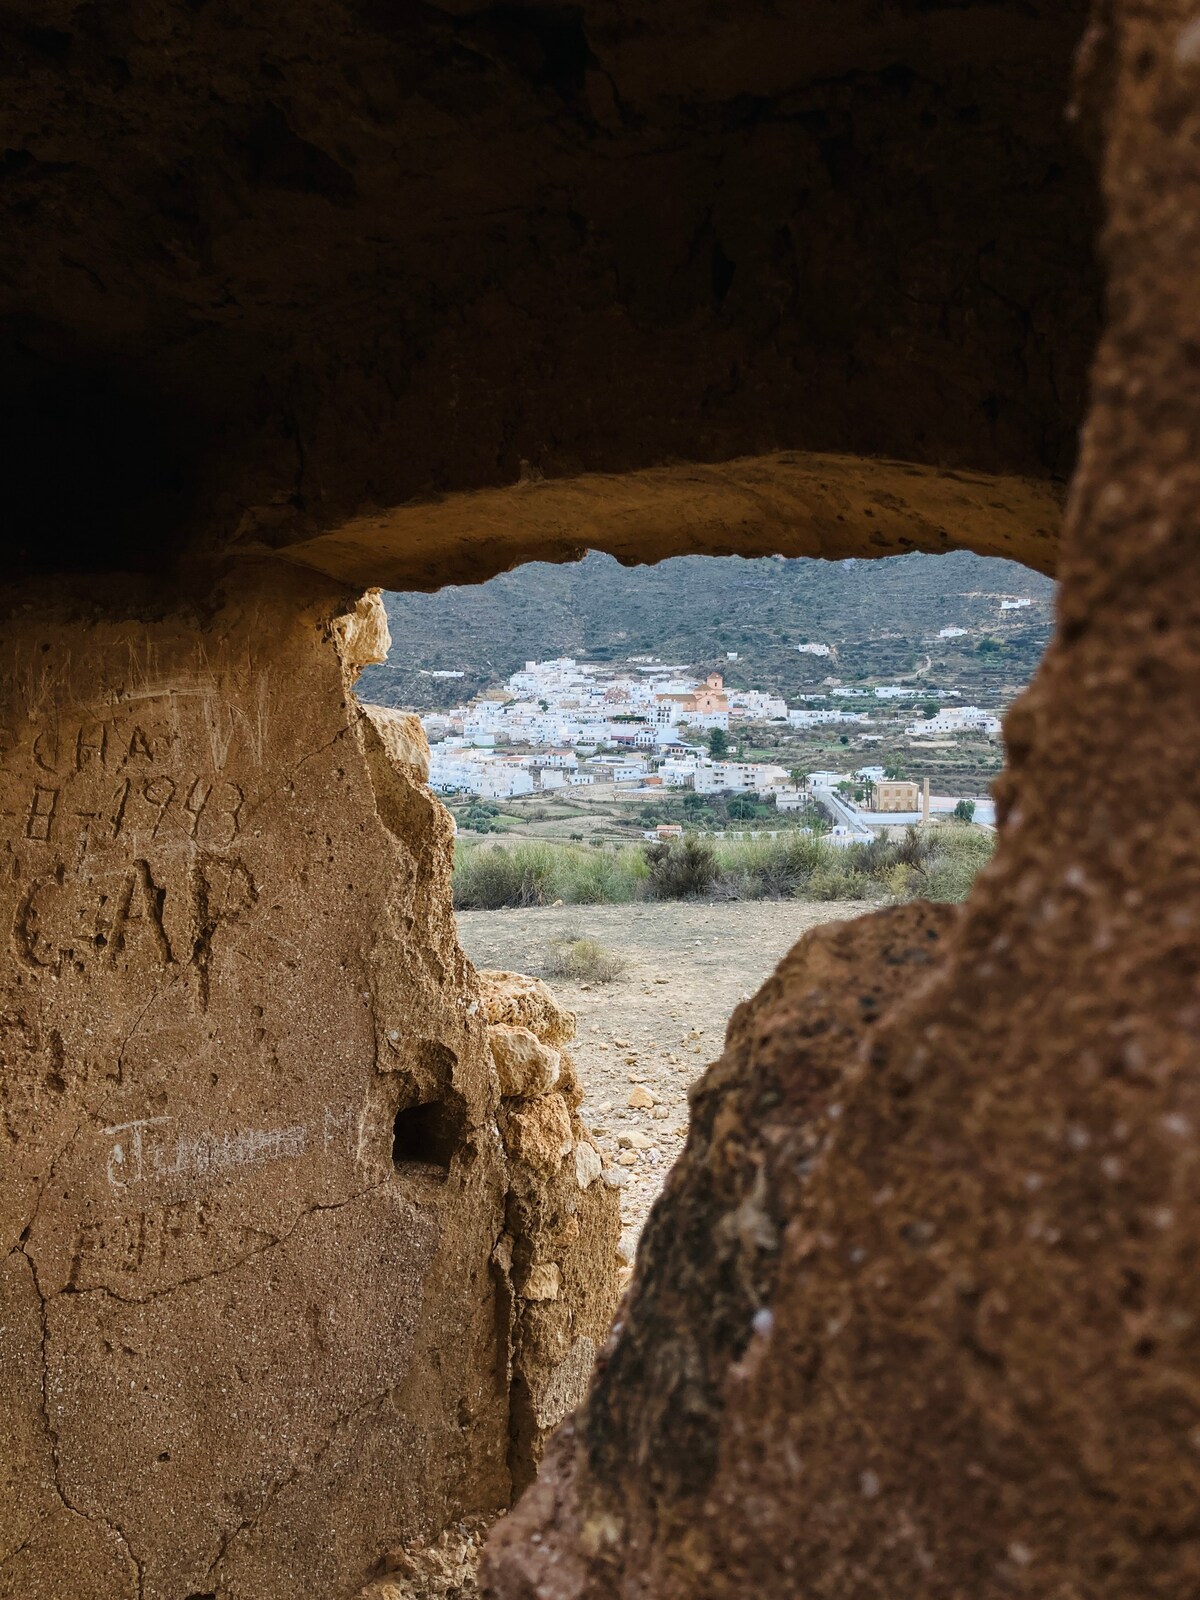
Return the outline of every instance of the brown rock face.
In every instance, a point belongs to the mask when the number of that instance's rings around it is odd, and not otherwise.
[[[584,1130],[557,1095],[566,1139],[511,1171],[496,1128],[497,1084],[474,978],[456,942],[449,896],[451,822],[419,780],[420,731],[360,713],[348,688],[370,630],[304,579],[272,573],[197,611],[120,621],[68,600],[8,629],[2,806],[13,824],[0,891],[8,939],[0,975],[6,1180],[3,1190],[5,1455],[0,1594],[27,1596],[340,1596],[366,1582],[379,1555],[466,1514],[492,1514],[510,1498],[516,1410],[508,1369],[519,1323],[510,1262],[532,1256],[539,1185],[556,1184],[588,1217],[585,1263],[564,1203],[553,1208],[564,1354],[544,1357],[561,1394],[554,1422],[579,1399],[593,1350],[615,1296],[615,1194],[579,1190],[571,1151]]]
[[[804,938],[753,1000],[740,1006],[731,1021],[725,1054],[693,1092],[689,1141],[644,1232],[634,1279],[582,1416],[555,1439],[541,1480],[492,1538],[485,1570],[491,1593],[524,1597],[731,1592],[741,1583],[795,1585],[789,1552],[797,1510],[786,1476],[763,1487],[752,1474],[787,1448],[787,1437],[812,1376],[783,1319],[790,1292],[801,1293],[818,1240],[804,1220],[807,1196],[824,1161],[835,1159],[846,1112],[870,1072],[865,1048],[890,1006],[931,980],[959,916],[952,908],[916,905],[813,931]],[[723,1457],[750,1452],[752,1481],[724,1490]],[[736,1569],[728,1546],[756,1554],[759,1564]]]
[[[7,544],[21,564],[63,570],[162,565],[195,544],[284,548],[346,580],[426,587],[594,543],[643,560],[651,546],[843,554],[967,542],[1045,561],[1058,522],[1055,501],[1029,485],[1068,472],[1096,318],[1092,184],[1061,119],[1070,59],[1086,16],[1081,0],[948,4],[831,0],[781,7],[764,0],[589,0],[578,6],[267,0],[253,12],[175,1],[12,0],[0,21],[5,140],[0,306],[0,415],[9,456]],[[440,496],[508,489],[464,512]]]

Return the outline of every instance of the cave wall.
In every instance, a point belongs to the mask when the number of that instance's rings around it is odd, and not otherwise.
[[[361,580],[430,585],[580,548],[576,508],[523,530],[524,502],[465,517],[457,534],[405,561],[414,518],[382,531],[387,512],[468,491],[800,452],[801,495],[787,463],[732,485],[733,509],[690,518],[706,550],[783,537],[798,555],[837,547],[838,522],[865,497],[904,512],[896,471],[843,473],[833,457],[879,458],[998,479],[1001,501],[1018,494],[1014,480],[1062,482],[1071,466],[1097,307],[1090,252],[1097,218],[1086,158],[1062,122],[1069,63],[1086,14],[1081,0],[949,3],[812,0],[781,7],[759,0],[480,4],[467,0],[260,0],[249,8],[223,0],[8,0],[0,14],[4,150],[0,179],[0,422],[12,464],[3,539],[13,561],[60,570],[166,565],[198,547],[300,548],[356,519],[373,519],[377,566]],[[604,535],[635,559],[675,537],[692,491],[685,487]],[[939,491],[899,531],[928,549],[971,532],[937,510]],[[1056,525],[1050,500],[1035,521]]]
[[[1,1595],[49,1597],[342,1596],[362,1586],[389,1551],[507,1505],[514,1471],[513,1382],[558,1382],[556,1421],[578,1400],[588,1363],[565,1362],[579,1338],[594,1352],[612,1312],[617,1206],[577,1114],[538,1176],[505,1155],[496,1120],[501,1101],[477,980],[456,941],[449,889],[452,821],[423,784],[427,751],[415,718],[377,726],[350,693],[357,666],[382,654],[387,631],[378,597],[354,604],[318,579],[285,570],[241,572],[238,585],[192,605],[148,591],[117,618],[94,597],[44,596],[9,619],[4,644],[3,808],[7,822],[0,914],[8,934],[0,961],[5,1169]],[[555,1306],[568,1349],[532,1354],[518,1347],[525,1291],[513,1280],[512,1257],[556,1262],[565,1284]],[[513,1237],[512,1197],[557,1184],[552,1203]],[[525,1459],[546,1432],[525,1426]]]

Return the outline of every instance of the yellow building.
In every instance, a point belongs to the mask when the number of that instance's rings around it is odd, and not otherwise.
[[[916,812],[919,808],[919,790],[916,782],[905,780],[884,780],[874,784],[872,791],[872,809],[878,812]]]

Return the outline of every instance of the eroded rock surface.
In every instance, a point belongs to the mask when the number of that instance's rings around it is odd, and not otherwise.
[[[805,1220],[807,1196],[824,1163],[837,1159],[846,1109],[872,1073],[866,1046],[888,1008],[928,983],[942,959],[958,910],[917,904],[814,930],[804,937],[755,997],[733,1013],[724,1055],[693,1090],[689,1140],[643,1233],[634,1277],[584,1411],[554,1439],[540,1480],[490,1540],[484,1591],[529,1600],[538,1597],[734,1593],[743,1582],[796,1584],[790,1554],[797,1506],[779,1483],[726,1486],[724,1458],[745,1448],[756,1465],[788,1448],[792,1412],[813,1376],[784,1323],[790,1295],[801,1293],[821,1237]],[[757,1553],[756,1570],[735,1570],[728,1547]]]
[[[1082,0],[921,4],[867,0],[588,0],[578,5],[262,0],[251,15],[180,0],[90,6],[75,0],[11,0],[0,22],[6,157],[0,287],[0,409],[9,450],[7,546],[22,563],[64,571],[164,564],[192,545],[285,548],[346,581],[431,587],[597,544],[634,559],[692,549],[845,555],[964,543],[1045,562],[1057,525],[1056,501],[1029,488],[1069,471],[1098,311],[1091,253],[1096,211],[1086,160],[1062,121],[1070,61],[1087,13]],[[659,479],[592,481],[547,498],[537,485],[666,469]],[[462,508],[442,497],[521,484],[533,489]]]
[[[518,974],[486,970],[478,975],[482,1004],[502,1095],[499,1124],[511,1165],[505,1236],[499,1247],[515,1293],[512,1357],[513,1405],[511,1466],[515,1488],[524,1489],[534,1477],[547,1436],[583,1397],[599,1345],[607,1336],[616,1304],[615,1268],[620,1228],[618,1195],[604,1180],[600,1153],[577,1110],[582,1097],[573,1063],[563,1047],[575,1033],[575,1015],[558,1004],[544,982]]]
[[[514,1274],[553,1261],[559,1275],[541,1344],[555,1404],[541,1396],[539,1416],[554,1422],[577,1402],[615,1295],[615,1195],[575,1177],[582,1123],[558,1094],[563,1138],[534,1162],[506,1154],[496,1123],[501,1101],[476,980],[456,941],[449,891],[452,822],[423,784],[424,741],[414,720],[361,712],[349,691],[356,667],[382,647],[371,603],[346,611],[305,576],[250,573],[201,613],[147,602],[145,614],[118,621],[92,601],[63,597],[11,622],[5,637],[6,718],[0,803],[10,822],[0,894],[8,940],[0,961],[4,1142],[4,1475],[0,1503],[0,1593],[24,1600],[88,1594],[99,1600],[343,1596],[369,1579],[382,1554],[505,1506],[526,1434],[526,1336]]]

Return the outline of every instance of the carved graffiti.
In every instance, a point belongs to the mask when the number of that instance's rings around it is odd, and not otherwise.
[[[68,1286],[74,1290],[91,1281],[95,1275],[103,1271],[132,1275],[154,1276],[188,1245],[203,1245],[213,1232],[213,1224],[204,1200],[188,1199],[90,1220],[80,1226],[74,1237]]]
[[[114,963],[133,955],[159,966],[177,963],[206,966],[219,928],[240,919],[256,902],[259,894],[251,873],[239,858],[204,854],[188,863],[157,868],[140,856],[103,873],[71,872],[61,859],[32,880],[16,907],[13,929],[15,947],[30,966],[57,972],[68,962],[82,970],[99,962]]]
[[[35,786],[29,808],[26,823],[26,837],[41,841],[49,840],[59,797],[59,789]]]
[[[265,1164],[304,1155],[309,1132],[304,1124],[263,1129],[243,1129],[218,1135],[206,1131],[194,1136],[177,1135],[172,1144],[153,1131],[174,1124],[174,1118],[155,1117],[107,1127],[104,1133],[116,1136],[107,1157],[107,1175],[110,1188],[120,1192],[154,1179],[216,1175],[231,1168]]]
[[[152,840],[173,832],[210,848],[228,847],[240,832],[244,792],[240,786],[217,770],[203,771],[180,764],[181,739],[172,708],[162,723],[119,715],[39,728],[27,749],[39,777],[27,803],[24,828],[26,839],[50,843],[66,815],[83,819],[82,846],[86,851],[128,835],[148,835]]]
[[[213,780],[187,773],[181,779],[165,772],[146,777],[122,779],[104,812],[111,824],[111,836],[114,840],[124,834],[148,834],[152,839],[174,827],[191,839],[215,847],[230,845],[240,831],[240,814],[245,794],[239,785],[228,779]]]

